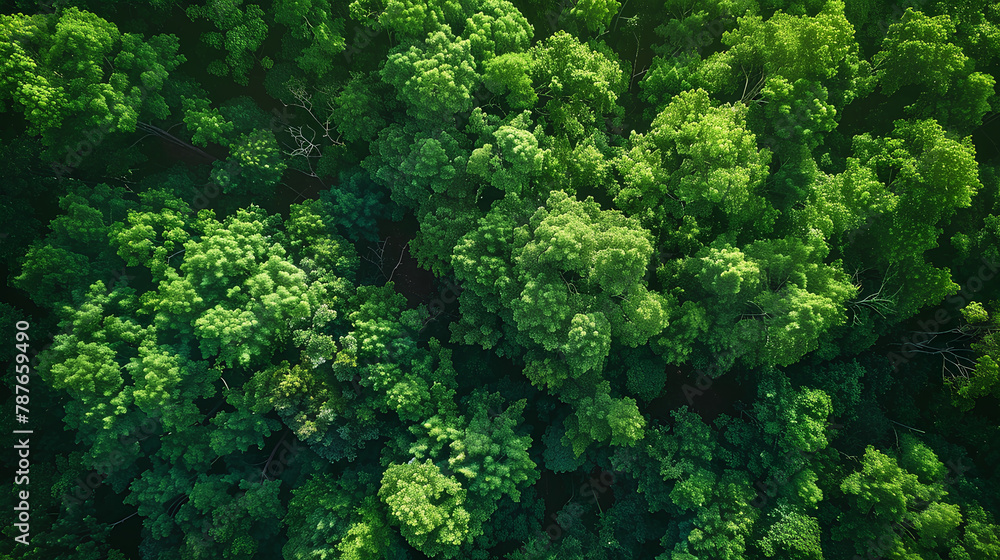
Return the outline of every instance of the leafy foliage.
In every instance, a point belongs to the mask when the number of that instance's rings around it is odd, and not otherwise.
[[[0,18],[0,172],[4,177],[1,243],[9,275],[0,320],[11,334],[10,418],[31,435],[30,471],[11,488],[17,504],[31,474],[31,532],[6,524],[0,558],[124,560],[381,558],[751,560],[782,558],[992,559],[1000,555],[997,400],[997,286],[1000,174],[994,144],[1000,5],[992,0],[878,2],[874,0],[522,0],[311,0],[172,2],[14,1]]]

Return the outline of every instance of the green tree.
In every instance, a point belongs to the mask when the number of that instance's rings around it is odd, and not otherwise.
[[[968,138],[960,141],[952,138],[933,120],[896,121],[894,130],[888,136],[876,139],[867,133],[854,137],[853,150],[860,163],[874,170],[878,178],[897,199],[892,211],[878,216],[872,221],[870,235],[857,238],[852,248],[846,252],[845,265],[873,266],[885,274],[891,266],[895,275],[887,290],[903,286],[898,295],[897,312],[900,318],[909,317],[924,305],[941,300],[955,289],[948,271],[931,266],[925,259],[924,252],[935,247],[943,225],[954,215],[957,209],[968,207],[974,195],[982,188],[975,159],[975,149]],[[880,250],[871,252],[877,242]],[[913,283],[917,277],[922,279],[919,284]]]
[[[616,205],[637,218],[648,228],[669,229],[671,216],[678,220],[687,214],[697,220],[705,236],[714,232],[707,224],[718,223],[713,218],[717,215],[722,224],[720,233],[749,226],[756,232],[766,233],[775,213],[763,196],[764,181],[767,176],[770,152],[758,149],[754,134],[746,128],[746,107],[742,105],[714,107],[706,91],[700,89],[679,94],[656,118],[648,135],[635,134],[630,139],[630,147],[616,164],[623,177],[623,185],[615,195]]]
[[[737,0],[716,0],[709,2],[694,2],[690,0],[666,0],[663,4],[666,22],[655,28],[655,33],[664,42],[652,48],[662,55],[676,55],[681,52],[696,53],[710,46],[728,28],[732,28],[735,22],[734,18],[749,15],[756,15],[759,9],[757,1]]]
[[[691,306],[691,320],[697,324],[706,319],[716,326],[696,343],[706,344],[710,351],[732,358],[741,357],[746,363],[754,365],[790,365],[817,348],[822,334],[846,321],[845,303],[858,292],[838,262],[825,263],[829,248],[818,231],[813,230],[805,239],[789,236],[782,239],[764,239],[750,243],[741,251],[719,240],[695,254],[657,269],[661,282],[680,287],[688,292],[686,298],[698,293],[705,294],[683,304]],[[676,339],[657,343],[663,347],[677,346]],[[670,351],[682,356],[688,351],[675,349]],[[724,363],[722,370],[727,370],[731,363]]]
[[[844,15],[844,2],[837,0],[828,0],[815,17],[778,12],[766,20],[758,15],[748,15],[741,18],[737,29],[723,34],[722,42],[731,48],[720,56],[739,64],[761,68],[766,77],[778,75],[793,83],[800,79],[832,79],[857,50],[853,27]],[[736,80],[730,79],[735,87]]]
[[[961,310],[963,317],[967,323],[962,329],[973,334],[983,334],[971,344],[971,349],[976,352],[975,365],[971,368],[963,366],[961,371],[968,372],[964,375],[958,373],[948,376],[946,382],[951,392],[952,402],[961,410],[971,410],[978,399],[990,395],[1000,395],[1000,357],[1000,331],[997,330],[996,313],[992,305],[990,314],[980,302],[971,302]]]
[[[461,3],[454,0],[433,0],[429,2],[418,2],[414,0],[388,0],[379,3],[384,9],[377,16],[378,25],[400,35],[415,39],[421,39],[447,25],[459,23],[465,11]],[[352,6],[354,13],[360,12],[363,2],[355,1]]]
[[[581,0],[570,9],[569,14],[572,16],[582,20],[587,29],[593,33],[599,31],[603,34],[604,30],[611,24],[611,20],[621,7],[623,5],[616,0]]]
[[[484,64],[500,54],[525,52],[530,45],[534,30],[530,23],[512,3],[506,0],[488,0],[478,3],[478,11],[467,18],[461,35],[470,41],[472,54],[481,70]]]
[[[386,469],[377,495],[389,509],[391,524],[399,526],[402,534],[410,544],[425,554],[432,556],[455,557],[458,547],[468,535],[469,514],[465,507],[467,491],[451,476],[445,476],[432,461],[428,459],[421,463],[393,464]]]
[[[79,183],[71,182],[67,193],[59,198],[59,206],[65,212],[50,222],[51,234],[32,243],[20,260],[20,273],[13,279],[13,285],[26,291],[37,305],[59,310],[65,305],[70,305],[81,302],[95,280],[99,279],[110,289],[121,280],[127,280],[129,275],[125,268],[126,264],[107,243],[108,230],[116,216],[121,217],[134,205],[124,199],[121,192],[101,183],[93,187]]]
[[[924,484],[919,479],[928,477],[926,473],[940,472],[942,466],[931,453],[914,454],[920,450],[911,440],[904,450],[904,460],[924,476],[914,474],[903,468],[896,459],[870,446],[866,448],[860,472],[853,472],[843,479],[840,488],[850,504],[850,509],[841,526],[832,529],[833,538],[839,540],[851,538],[858,553],[863,553],[866,543],[889,537],[889,549],[901,553],[911,546],[908,541],[921,537],[930,548],[935,548],[935,540],[953,533],[962,520],[957,506],[940,501],[947,491],[942,488],[942,483]],[[910,539],[903,538],[892,529],[897,525],[913,527],[914,532],[909,534]]]
[[[776,556],[798,560],[822,560],[823,555],[820,543],[820,526],[817,519],[804,514],[779,508],[773,516],[776,520],[768,529],[764,537],[757,542],[761,549],[769,559]]]
[[[616,399],[604,392],[599,391],[595,397],[584,397],[574,404],[575,410],[566,420],[566,432],[562,439],[562,444],[573,449],[574,454],[579,458],[591,443],[630,447],[642,440],[647,422],[640,414],[635,401],[628,397]]]
[[[208,100],[201,98],[183,98],[183,108],[185,113],[184,121],[192,135],[192,144],[205,147],[211,142],[223,145],[229,145],[227,138],[234,128],[233,123],[226,120],[218,109],[210,108]]]
[[[536,92],[549,98],[540,109],[549,117],[555,135],[577,139],[587,136],[590,130],[606,115],[624,112],[616,103],[627,87],[627,80],[621,64],[610,49],[598,49],[581,42],[575,37],[563,31],[559,31],[532,47],[531,53],[534,61],[530,69],[533,84],[537,84]],[[580,10],[587,7],[586,2]]]
[[[453,261],[458,279],[490,310],[507,309],[500,316],[525,341],[517,343],[551,352],[563,351],[575,377],[590,371],[599,373],[610,349],[609,341],[618,341],[630,347],[639,346],[658,333],[669,323],[670,300],[645,288],[644,274],[652,248],[648,234],[632,220],[615,211],[604,211],[590,198],[581,202],[560,191],[553,191],[543,206],[528,217],[529,206],[512,198],[505,211],[516,212],[519,205],[523,214],[503,217],[504,206],[498,206],[482,220],[481,228],[465,236],[456,247]],[[466,319],[466,305],[478,306],[477,299],[459,300],[463,310],[462,320],[453,330],[453,336],[459,337],[472,330],[488,333]],[[510,236],[494,229],[503,221],[513,225],[513,252],[498,241]],[[562,382],[546,379],[544,374],[532,381],[558,387]],[[488,266],[488,276],[507,277],[498,283],[483,278]]]
[[[490,91],[499,95],[505,95],[506,102],[514,109],[525,109],[533,107],[538,102],[538,95],[532,85],[531,72],[533,61],[531,53],[517,52],[502,54],[490,59],[484,63],[483,76],[485,85]]]
[[[364,470],[351,469],[336,477],[331,472],[310,477],[303,485],[294,490],[284,522],[289,532],[289,539],[281,551],[285,557],[303,560],[333,555],[359,560],[363,558],[390,558],[390,552],[402,544],[399,535],[389,529],[385,508],[375,495],[379,477]]]
[[[954,43],[957,22],[946,14],[931,17],[909,7],[898,23],[891,25],[880,50],[873,58],[874,69],[884,91],[891,95],[906,86],[921,85],[926,86],[915,103],[907,107],[908,112],[918,118],[933,117],[945,127],[967,134],[981,124],[983,116],[991,110],[991,100],[995,106],[994,77],[980,72],[974,72],[975,61],[966,56],[962,48]]]
[[[373,183],[361,168],[339,173],[339,185],[321,193],[320,198],[323,202],[320,210],[324,220],[331,228],[335,227],[346,239],[356,242],[363,239],[372,243],[378,239],[377,220],[388,219],[395,221],[402,219],[403,208],[388,199],[388,191]]]
[[[873,59],[876,74],[885,92],[890,95],[907,85],[925,84],[943,94],[947,93],[952,81],[952,76],[965,66],[967,59],[960,47],[950,43],[949,39],[955,32],[955,25],[948,16],[930,17],[909,7],[899,22],[891,25],[880,50]]]
[[[6,111],[6,102],[11,102],[23,112],[32,135],[41,134],[43,143],[54,148],[63,139],[79,142],[84,138],[91,148],[73,146],[86,156],[112,131],[133,132],[138,121],[145,117],[166,118],[170,112],[163,94],[171,89],[167,78],[186,59],[178,52],[179,40],[171,35],[154,36],[147,40],[135,34],[122,34],[114,24],[92,13],[70,7],[57,14],[39,14],[30,16],[19,14],[0,16],[0,50],[4,61],[0,81],[0,109]],[[64,157],[53,155],[46,159],[63,161]]]
[[[528,189],[531,180],[541,174],[547,151],[539,148],[538,138],[529,130],[531,123],[528,111],[524,111],[500,126],[495,127],[490,138],[480,147],[474,150],[469,157],[467,171],[472,175],[477,176],[503,192],[511,192],[519,196]]]
[[[188,6],[185,11],[191,20],[205,19],[211,22],[218,31],[212,31],[202,34],[201,38],[203,43],[215,49],[226,51],[225,58],[213,60],[206,69],[214,75],[223,76],[231,75],[236,83],[245,86],[249,83],[249,74],[256,61],[255,54],[265,41],[268,31],[265,14],[258,4],[248,4],[245,8],[241,8],[242,0],[212,0],[204,6]]]
[[[431,271],[438,277],[453,277],[452,256],[456,246],[467,233],[475,228],[475,224],[482,215],[477,208],[471,208],[462,201],[444,200],[437,204],[433,210],[425,215],[421,221],[419,230],[409,246],[414,256],[421,267]]]
[[[472,202],[475,193],[465,174],[469,153],[466,148],[464,134],[452,127],[431,131],[421,129],[411,121],[405,127],[394,123],[381,130],[376,140],[371,143],[371,155],[362,162],[362,167],[368,170],[373,180],[391,189],[393,201],[402,206],[415,210],[419,218],[435,210],[436,206],[449,200],[467,201]]]
[[[258,195],[266,193],[279,182],[287,166],[281,155],[275,135],[271,130],[258,130],[252,133],[242,134],[230,144],[230,160],[236,164],[233,173],[221,168],[223,164],[216,165],[211,178],[223,186],[223,192],[231,192],[235,191]]]
[[[308,42],[308,46],[301,49],[295,60],[300,69],[322,78],[333,70],[332,60],[347,48],[344,36],[345,18],[334,17],[334,7],[329,0],[309,0],[304,2],[288,0],[279,0],[273,5],[275,21],[288,27],[290,35],[296,39]]]
[[[476,63],[471,53],[470,41],[454,35],[448,26],[427,35],[425,40],[418,43],[406,43],[399,46],[389,55],[381,72],[382,79],[395,87],[399,99],[407,105],[407,115],[417,120],[438,122],[451,120],[455,113],[466,111],[472,108],[472,92],[480,81],[475,71]]]
[[[379,132],[386,127],[387,122],[382,113],[393,105],[392,85],[380,80],[380,73],[353,73],[342,89],[332,101],[335,110],[330,113],[330,117],[344,141],[353,142],[360,140],[370,141],[377,137]]]

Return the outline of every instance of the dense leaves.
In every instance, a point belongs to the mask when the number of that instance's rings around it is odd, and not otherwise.
[[[994,416],[1000,392],[1000,154],[995,146],[1000,4],[990,1],[762,0],[310,0],[170,2],[16,1],[0,17],[0,168],[4,218],[0,233],[8,284],[0,314],[14,368],[5,415],[32,440],[24,481],[12,484],[12,502],[30,501],[30,530],[7,523],[0,556],[32,560],[371,559],[730,560],[856,558],[979,560],[1000,556],[1000,432]]]

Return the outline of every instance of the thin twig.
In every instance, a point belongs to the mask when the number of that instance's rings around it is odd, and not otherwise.
[[[110,525],[113,527],[137,515],[138,513],[139,512],[135,512],[127,517],[120,520]]]
[[[923,434],[927,432],[914,428],[898,422],[889,419],[889,421],[902,427],[908,428],[909,429]]]
[[[407,242],[401,251],[400,255],[399,260],[394,268],[392,272],[386,282],[390,282],[396,270],[401,263],[403,257],[403,253],[404,253],[408,245],[408,242]]]

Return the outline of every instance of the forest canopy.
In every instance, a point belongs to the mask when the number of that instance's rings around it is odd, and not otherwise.
[[[12,467],[0,556],[28,560],[377,559],[566,560],[983,560],[1000,558],[1000,212],[1000,3],[992,0],[347,0],[12,0],[0,12],[0,245],[6,286],[0,312],[12,372],[4,377],[4,417]]]

